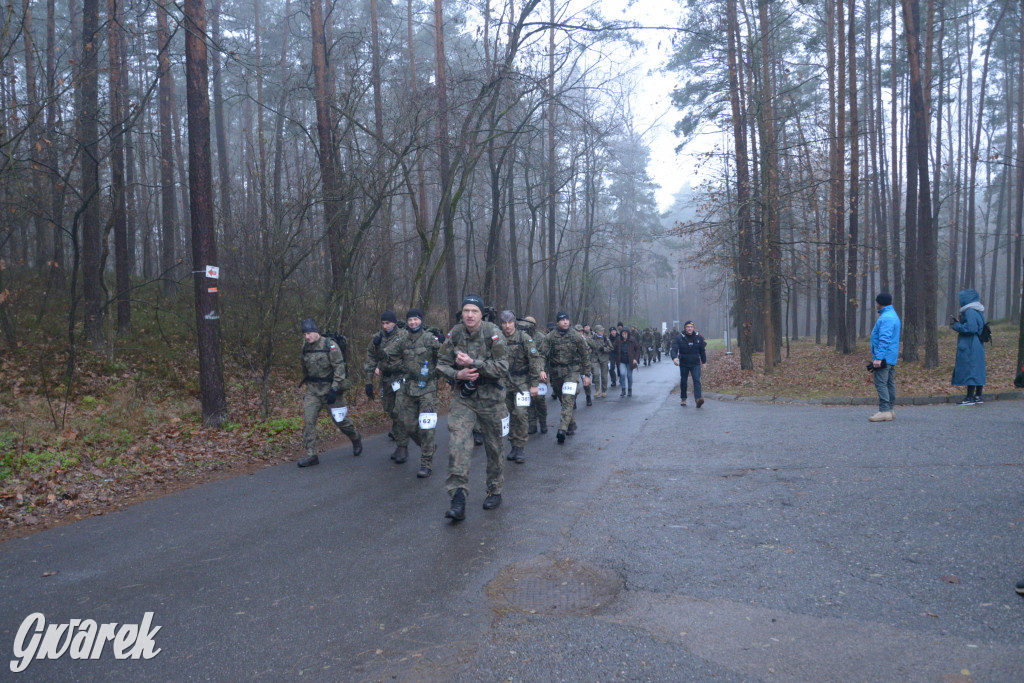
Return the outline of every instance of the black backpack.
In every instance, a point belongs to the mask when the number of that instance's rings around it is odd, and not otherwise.
[[[989,325],[986,321],[981,331],[978,336],[980,342],[984,344],[985,343],[992,343],[992,332]]]
[[[348,359],[348,342],[346,336],[339,332],[328,332],[321,335],[335,342],[342,353],[346,376],[345,386],[341,387],[342,391],[347,391],[351,384],[351,379],[349,374]]]

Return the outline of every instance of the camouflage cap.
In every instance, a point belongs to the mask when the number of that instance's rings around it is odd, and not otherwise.
[[[536,319],[532,316],[527,315],[524,319],[524,321],[534,325],[536,325]]]

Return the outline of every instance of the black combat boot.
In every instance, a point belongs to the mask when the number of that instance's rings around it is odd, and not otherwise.
[[[353,456],[358,456],[362,454],[363,448],[362,442],[360,437],[358,437],[352,441],[353,447]]]
[[[573,423],[571,423],[566,431],[566,436],[571,436],[575,434],[576,433],[576,429],[577,425],[574,421]]]
[[[537,425],[536,423],[530,423],[528,430],[528,434],[536,434],[538,430]]]
[[[318,465],[319,463],[318,454],[312,454],[314,455],[309,455],[302,459],[297,462],[297,466],[301,468],[306,467]]]
[[[521,464],[525,463],[525,458],[524,451],[523,447],[517,447],[516,450],[515,461],[517,464]]]
[[[588,393],[586,396],[586,406],[590,407],[591,405],[592,407],[592,398],[591,394]]]
[[[516,455],[517,447],[513,446],[512,445],[511,449],[507,455],[507,460],[512,461],[514,461]]]
[[[487,510],[491,510],[501,506],[502,498],[501,494],[489,494],[485,499],[483,505],[483,509]]]
[[[432,468],[425,466],[421,466],[416,474],[417,478],[429,478],[432,473]]]
[[[559,429],[556,435],[556,439],[558,444],[564,444],[566,436],[566,431]]]
[[[473,434],[474,444],[478,446],[484,444],[483,435],[478,431],[473,429]]]
[[[546,422],[540,424],[540,432],[541,434],[545,434],[548,432],[548,428]]]
[[[402,464],[407,461],[408,451],[408,446],[397,446],[395,452],[393,460],[397,464]]]
[[[455,494],[452,496],[450,508],[445,512],[445,517],[454,521],[461,521],[465,519],[465,507],[466,501],[465,494],[465,490],[460,488],[456,490]]]

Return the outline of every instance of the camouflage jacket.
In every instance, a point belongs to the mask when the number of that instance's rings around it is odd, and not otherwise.
[[[591,362],[608,362],[612,347],[607,336],[603,335],[599,337],[596,333],[592,333],[587,342],[591,352]]]
[[[304,378],[308,388],[319,388],[328,387],[342,392],[348,389],[350,385],[347,376],[345,362],[341,351],[336,342],[322,335],[316,342],[303,344],[301,355]]]
[[[400,335],[391,335],[387,342],[382,343],[383,351],[382,373],[387,372],[392,377],[405,379],[404,390],[410,396],[420,396],[437,391],[437,353],[442,343],[426,328],[422,326],[417,332],[406,330]],[[418,387],[425,362],[427,366],[426,386]]]
[[[519,391],[526,391],[533,387],[537,387],[540,382],[540,374],[543,369],[543,362],[534,339],[525,330],[517,329],[511,334],[504,337],[508,355],[510,387],[507,388]]]
[[[589,355],[589,348],[582,335],[572,329],[563,333],[557,328],[545,338],[542,352],[545,357],[549,374],[560,377],[573,377],[580,374],[590,374]]]
[[[483,321],[476,333],[470,333],[462,323],[457,324],[450,332],[438,352],[438,372],[446,378],[457,382],[456,375],[463,367],[456,364],[456,355],[460,350],[470,356],[474,362],[472,367],[478,371],[479,375],[477,382],[478,390],[474,395],[474,399],[494,401],[504,401],[505,384],[508,378],[508,359],[504,335],[497,325]]]
[[[381,371],[382,383],[400,379],[402,375],[394,370],[388,370],[385,366],[384,348],[386,344],[394,341],[396,337],[404,334],[404,330],[396,326],[391,333],[385,333],[382,328],[372,337],[366,351],[366,360],[364,364],[364,370],[367,383],[372,383],[375,370],[379,367]]]
[[[643,352],[647,351],[649,347],[653,347],[655,343],[654,331],[647,329],[640,334],[640,342]]]

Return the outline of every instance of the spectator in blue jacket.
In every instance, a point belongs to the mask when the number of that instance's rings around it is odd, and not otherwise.
[[[979,405],[983,403],[982,396],[983,387],[986,382],[986,356],[984,346],[979,337],[985,325],[984,308],[980,301],[980,294],[975,289],[966,289],[957,293],[960,305],[959,316],[951,320],[951,328],[958,333],[956,360],[951,382],[955,386],[966,386],[966,397],[958,404],[962,406]]]
[[[895,368],[898,362],[900,342],[901,322],[892,305],[892,294],[883,291],[876,296],[876,306],[879,317],[874,326],[871,335],[872,366],[874,374],[874,382],[879,398],[879,407],[877,412],[869,417],[869,421],[874,422],[892,421],[894,417],[895,389]]]

